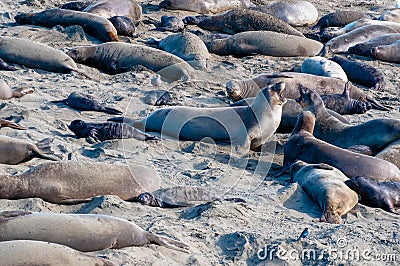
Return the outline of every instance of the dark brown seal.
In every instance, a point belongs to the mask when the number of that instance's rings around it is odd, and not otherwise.
[[[365,56],[371,56],[372,48],[382,45],[388,45],[400,40],[400,33],[393,33],[389,34],[385,34],[369,40],[368,41],[351,46],[348,50],[349,53]]]
[[[119,197],[123,200],[130,201],[135,200],[138,195],[147,191],[154,191],[160,188],[161,180],[159,175],[153,168],[145,166],[137,166],[122,164],[114,164],[85,161],[75,161],[70,160],[66,161],[52,162],[42,164],[20,174],[15,175],[5,174],[0,175],[0,198],[13,200],[17,199],[32,198],[40,198],[48,202],[58,204],[76,204],[89,201],[94,197],[104,195],[115,195]]]
[[[345,57],[335,56],[329,59],[339,64],[346,73],[347,77],[351,82],[355,83],[381,91],[383,91],[386,85],[385,77],[382,71],[365,63],[359,61],[351,60],[347,60]]]
[[[342,27],[348,24],[361,18],[365,17],[365,13],[359,11],[351,10],[340,10],[335,12],[329,13],[320,18],[316,25],[312,28],[315,29],[321,29],[329,27]]]
[[[314,90],[302,87],[299,90],[301,95],[296,101],[302,105],[304,109],[312,112],[316,117],[316,123],[313,136],[334,145],[343,148],[347,148],[356,145],[364,145],[369,147],[378,152],[391,142],[400,138],[400,120],[384,118],[380,119],[375,119],[356,125],[348,125],[341,122],[329,114],[326,110],[324,103],[319,95]]]
[[[133,138],[144,141],[153,140],[159,140],[159,138],[155,136],[145,133],[133,127],[123,123],[108,122],[104,123],[87,123],[81,120],[73,120],[68,127],[72,131],[73,131],[78,138],[85,138],[89,143],[93,143],[100,142],[113,139],[120,139]]]
[[[103,17],[89,13],[64,9],[55,8],[36,13],[21,13],[16,16],[15,17],[16,22],[20,24],[28,24],[49,27],[54,27],[58,25],[64,26],[81,25],[85,32],[103,42],[118,41],[117,31],[110,21]]]
[[[380,182],[361,176],[357,176],[345,181],[346,185],[347,185],[359,195],[359,201],[360,203],[370,207],[380,208],[389,212],[400,214],[400,182]]]
[[[323,101],[326,108],[335,112],[342,115],[358,114],[362,114],[366,112],[372,108],[371,104],[367,102],[362,102],[358,100],[351,99],[349,95],[349,90],[348,88],[350,83],[348,82],[346,85],[342,94],[332,94],[320,95]]]
[[[77,92],[73,92],[66,99],[59,101],[53,101],[54,103],[58,103],[60,102],[65,104],[75,109],[85,111],[93,111],[104,112],[110,114],[122,114],[123,112],[113,108],[107,107],[102,104],[93,98],[93,96]]]
[[[388,45],[377,46],[371,49],[371,56],[377,59],[384,61],[395,63],[400,63],[400,41],[397,41],[393,43]]]
[[[212,31],[217,31],[229,34],[234,34],[249,31],[270,31],[303,37],[305,36],[300,32],[285,22],[271,15],[261,12],[244,9],[234,9],[223,13],[211,16],[202,15],[195,17],[187,17],[183,19],[187,23],[195,24],[201,28]]]
[[[309,111],[304,111],[299,117],[296,125],[288,141],[284,146],[284,160],[282,173],[289,169],[292,164],[297,160],[301,160],[308,163],[324,163],[335,167],[345,174],[349,178],[356,176],[366,176],[375,180],[388,181],[400,181],[400,170],[393,164],[381,159],[352,152],[335,146],[314,137],[313,134],[315,123],[315,115]]]
[[[113,25],[116,29],[118,34],[121,35],[133,37],[136,29],[135,25],[128,17],[122,16],[115,16],[108,19]]]

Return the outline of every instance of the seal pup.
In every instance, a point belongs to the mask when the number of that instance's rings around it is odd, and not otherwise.
[[[303,73],[293,72],[280,72],[282,73],[262,74],[252,78],[243,80],[229,80],[226,84],[226,90],[227,94],[233,101],[237,101],[257,95],[261,88],[284,81],[286,85],[286,89],[284,93],[285,98],[294,99],[300,97],[299,89],[300,85],[306,87],[315,89],[320,95],[342,93],[346,84],[347,83],[339,79],[320,76]],[[364,102],[368,102],[375,108],[381,110],[389,111],[390,109],[381,105],[381,104],[367,95],[364,91],[349,83],[349,96],[353,99]]]
[[[8,127],[19,130],[25,130],[28,128],[19,125],[13,122],[7,120],[1,119],[0,120],[0,128],[7,127]]]
[[[327,110],[332,110],[337,113],[341,115],[362,114],[366,112],[372,108],[371,104],[367,102],[363,102],[356,100],[350,98],[348,88],[350,83],[346,83],[346,85],[342,94],[331,94],[321,95],[321,99],[322,99]]]
[[[147,93],[144,99],[144,102],[149,105],[159,106],[164,105],[170,104],[172,100],[172,96],[170,92],[165,90],[154,90]]]
[[[365,17],[365,13],[359,11],[349,10],[340,10],[338,11],[329,13],[323,16],[319,19],[317,23],[312,29],[314,30],[326,28],[331,27],[342,27],[348,24],[357,20]]]
[[[116,28],[118,35],[128,36],[132,37],[136,36],[134,34],[136,30],[135,24],[127,17],[123,16],[115,16],[108,19],[114,26]]]
[[[371,49],[371,55],[373,58],[388,62],[396,63],[400,63],[400,41],[397,41],[393,43],[388,45],[377,46]]]
[[[122,114],[123,112],[113,108],[107,107],[102,104],[96,100],[95,101],[94,97],[87,94],[85,94],[77,92],[72,92],[66,99],[58,101],[51,101],[54,103],[63,103],[75,109],[85,111],[91,111],[104,112],[108,114]]]
[[[47,202],[58,204],[76,204],[90,201],[94,197],[104,195],[115,195],[126,201],[132,201],[136,199],[138,195],[147,191],[154,191],[160,188],[161,183],[161,179],[157,172],[153,168],[146,166],[137,166],[122,164],[114,164],[86,161],[70,161],[49,162],[34,167],[29,170],[17,175],[2,174],[0,181],[0,198],[13,200],[17,199],[32,198],[40,198]]]
[[[316,75],[330,77],[334,78],[338,78],[344,81],[348,81],[347,77],[345,72],[339,64],[333,61],[320,56],[313,56],[315,57],[308,58],[304,60],[301,66],[301,72]]]
[[[33,93],[35,90],[32,88],[23,87],[16,89],[12,90],[4,80],[0,79],[0,99],[4,100],[12,98],[19,98],[27,94]]]
[[[382,71],[365,63],[353,60],[347,60],[345,57],[335,56],[329,59],[340,65],[345,72],[346,72],[347,76],[351,82],[355,83],[381,91],[383,91],[386,85],[385,77]]]
[[[354,208],[358,201],[358,195],[343,182],[349,179],[338,169],[324,163],[316,164],[308,164],[302,161],[298,160],[290,167],[290,176],[292,182],[297,182],[307,194],[323,211],[320,221],[330,223],[339,224],[343,221],[341,217],[349,211]]]
[[[135,128],[125,124],[111,122],[101,123],[87,123],[81,120],[73,120],[68,127],[78,138],[86,138],[87,142],[91,143],[102,142],[107,140],[116,139],[121,139],[134,138],[138,140],[146,141],[151,140],[159,140],[159,138],[155,136],[142,132]]]
[[[284,155],[283,168],[280,174],[284,173],[297,160],[301,160],[308,163],[324,163],[332,166],[338,169],[345,175],[350,178],[356,176],[366,176],[375,180],[388,181],[400,181],[400,170],[393,164],[384,160],[377,158],[352,152],[338,147],[328,143],[313,136],[313,133],[316,119],[313,113],[309,111],[304,111],[299,117],[296,125],[288,141],[284,146]]]
[[[324,45],[324,49],[321,53],[324,55],[328,55],[334,53],[343,53],[348,51],[349,47],[356,45],[357,43],[361,43],[371,39],[385,34],[393,33],[397,33],[399,32],[387,26],[379,25],[367,25],[356,29],[334,38],[329,41]]]
[[[97,0],[86,7],[83,11],[89,13],[93,14],[98,15],[105,18],[111,18],[116,16],[120,16],[126,17],[132,21],[137,21],[141,20],[142,16],[142,9],[141,5],[137,2],[133,0]]]
[[[135,120],[120,118],[111,118],[110,121],[129,122],[135,127],[149,131],[161,132],[161,136],[167,136],[182,140],[199,141],[205,138],[210,138],[217,143],[230,143],[238,153],[246,153],[251,149],[257,148],[266,142],[276,130],[279,125],[282,114],[282,106],[287,100],[281,97],[286,85],[282,82],[271,86],[267,87],[260,91],[253,103],[249,106],[223,107],[200,108],[194,107],[178,106],[159,109],[153,112],[143,120]]]
[[[365,42],[354,45],[349,48],[348,51],[350,53],[359,55],[372,57],[371,52],[374,47],[382,45],[388,45],[400,40],[400,33],[394,33],[390,34],[385,34],[369,40]]]
[[[247,32],[243,32],[224,38],[211,40],[205,43],[210,52],[219,55],[226,55],[243,56],[255,54],[274,56],[278,57],[313,56],[319,54],[323,47],[323,44],[317,41],[303,37],[296,36],[287,34],[269,31],[249,31]]]
[[[386,21],[390,21],[398,23],[400,23],[400,9],[392,9],[384,12],[378,19],[379,20]]]
[[[183,31],[185,27],[183,20],[175,16],[165,16],[165,15],[161,17],[161,21],[160,22],[156,28],[158,30],[176,32]]]
[[[192,17],[186,17],[182,20],[188,24],[194,24],[203,29],[212,31],[216,31],[229,34],[234,34],[249,31],[269,31],[283,33],[301,37],[305,36],[300,32],[285,22],[271,15],[256,11],[244,9],[234,9],[223,13],[211,16],[204,15]]]
[[[0,252],[2,255],[2,263],[9,266],[16,265],[81,265],[114,266],[118,266],[110,261],[102,258],[80,252],[66,246],[48,242],[27,240],[14,240],[12,241],[8,241],[0,242]]]
[[[4,60],[0,58],[0,70],[12,71],[16,71],[17,69],[14,67],[7,64]]]
[[[21,140],[16,139],[6,136],[0,136],[0,163],[3,164],[15,165],[21,163],[26,162],[34,158],[39,158],[43,159],[57,161],[61,159],[49,154],[45,154],[51,152],[49,145],[53,139],[46,138],[39,142],[35,145]]]
[[[32,240],[49,242],[64,245],[79,251],[86,252],[96,251],[110,248],[117,249],[133,246],[143,246],[149,244],[155,244],[183,252],[189,253],[189,246],[182,242],[174,240],[170,238],[160,236],[144,230],[132,222],[112,216],[95,214],[66,214],[44,213],[35,213],[20,211],[6,212],[0,212],[1,234],[0,241],[19,240]]]
[[[116,74],[129,71],[136,66],[140,65],[160,74],[165,79],[169,81],[174,81],[182,79],[188,75],[192,68],[182,59],[176,56],[158,49],[142,45],[126,43],[109,42],[104,44],[88,46],[80,46],[71,48],[66,54],[70,56],[76,62],[100,69],[109,74]],[[175,67],[169,71],[165,72],[161,71],[168,67]],[[115,55],[112,57],[109,55]]]
[[[74,25],[81,25],[84,31],[88,34],[103,42],[118,41],[118,36],[117,31],[110,21],[103,17],[90,13],[64,9],[55,8],[36,13],[20,13],[13,18],[17,21],[16,22],[23,25],[26,24],[49,27],[50,28],[59,25],[64,27]]]
[[[189,1],[185,0],[163,0],[160,4],[160,7],[174,10],[185,10],[203,14],[212,13],[217,13],[235,8],[246,8],[252,6],[252,3],[248,0],[232,0],[228,1],[224,0],[193,0]]]
[[[400,182],[380,182],[361,176],[357,176],[345,181],[346,185],[356,192],[360,197],[360,203],[370,207],[379,208],[392,213],[400,214]]]
[[[375,119],[356,125],[348,125],[341,122],[329,114],[327,112],[324,103],[319,95],[312,89],[302,87],[299,89],[300,93],[300,97],[295,100],[301,104],[304,109],[312,112],[316,117],[316,124],[314,130],[314,136],[333,145],[343,148],[347,148],[356,145],[365,145],[378,152],[391,142],[400,138],[400,120],[387,118]]]
[[[25,39],[12,37],[0,36],[0,58],[8,62],[26,66],[30,68],[37,68],[52,72],[67,73],[74,71],[80,72],[79,71],[73,59],[61,51],[43,44]]]

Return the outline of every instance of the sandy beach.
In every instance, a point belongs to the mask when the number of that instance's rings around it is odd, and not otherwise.
[[[2,100],[0,104],[1,118],[10,120],[28,128],[26,131],[2,128],[0,134],[34,143],[53,136],[52,151],[63,160],[93,161],[114,164],[143,165],[155,168],[162,179],[162,187],[183,186],[200,186],[228,198],[241,197],[245,202],[218,201],[174,209],[153,208],[136,203],[124,201],[113,195],[99,196],[87,203],[70,205],[52,204],[37,198],[14,200],[0,199],[0,210],[25,210],[35,212],[103,214],[124,218],[149,231],[185,242],[190,246],[191,253],[187,254],[151,244],[146,246],[104,250],[90,253],[122,265],[365,265],[398,265],[400,260],[399,216],[377,208],[372,208],[359,204],[344,217],[342,224],[320,223],[321,210],[305,193],[297,183],[291,183],[289,173],[275,179],[268,171],[280,170],[283,160],[283,146],[290,134],[276,134],[265,144],[263,153],[253,151],[241,158],[232,155],[226,147],[204,142],[167,140],[143,142],[135,139],[114,140],[91,144],[84,139],[78,139],[67,127],[72,120],[79,119],[89,122],[104,122],[114,116],[103,113],[88,111],[77,111],[65,105],[50,102],[65,99],[72,91],[86,93],[109,106],[123,111],[126,116],[133,118],[144,118],[159,107],[144,104],[145,94],[155,89],[169,90],[173,96],[172,105],[205,107],[226,106],[232,102],[225,93],[225,83],[231,79],[246,79],[261,74],[299,69],[305,57],[277,57],[254,55],[239,58],[212,54],[205,70],[197,71],[195,77],[188,81],[163,82],[156,89],[150,82],[155,72],[142,68],[115,75],[109,75],[97,69],[78,63],[78,69],[90,78],[77,73],[63,74],[17,66],[18,71],[0,71],[0,76],[11,88],[24,87],[34,88],[35,92],[18,99]],[[64,4],[66,0],[0,0],[0,35],[33,40],[63,51],[75,46],[101,43],[76,27],[63,28],[59,26],[52,28],[15,24],[14,16],[21,12],[37,12]],[[376,118],[399,118],[400,80],[399,65],[354,55],[348,56],[382,70],[388,83],[384,91],[374,91],[357,85],[381,103],[393,107],[391,111],[370,110],[366,114],[345,116],[351,123],[356,124]],[[161,9],[157,6],[161,1],[139,1],[143,9],[143,18],[136,30],[137,37],[120,37],[121,41],[140,44],[149,37],[163,38],[172,33],[155,30],[155,23],[164,15],[174,15],[180,18],[197,13],[186,11]],[[377,17],[388,9],[394,7],[394,1],[342,1],[312,1],[321,16],[337,10],[359,10]],[[18,174],[47,161],[37,158],[19,165],[1,165],[1,173]],[[310,234],[301,240],[297,239],[306,227]],[[186,30],[208,32],[190,24]],[[311,31],[307,28],[297,28],[306,33]]]

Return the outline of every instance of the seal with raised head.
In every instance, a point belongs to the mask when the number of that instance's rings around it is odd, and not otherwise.
[[[75,109],[85,111],[91,111],[104,112],[108,114],[122,114],[123,112],[113,108],[107,107],[102,104],[96,100],[95,100],[93,96],[77,92],[72,92],[66,99],[58,101],[53,101],[51,102],[58,103],[63,103]]]
[[[134,138],[138,140],[146,141],[151,140],[159,140],[159,138],[155,136],[145,133],[133,127],[126,124],[116,123],[112,122],[100,123],[87,123],[81,120],[73,120],[68,127],[79,138],[85,138],[90,143],[102,142],[107,140],[116,139],[121,139]]]
[[[102,258],[80,252],[66,246],[48,242],[27,240],[14,240],[12,241],[8,241],[0,242],[0,252],[2,255],[2,264],[11,266],[14,265],[79,265],[114,266],[118,266],[110,261]]]
[[[0,36],[0,57],[7,62],[23,65],[30,68],[37,68],[54,72],[67,73],[73,71],[77,71],[78,69],[73,59],[61,51],[43,44],[25,39],[12,37]]]
[[[304,111],[299,117],[296,125],[288,141],[284,146],[284,159],[282,173],[289,169],[292,164],[297,160],[301,160],[308,163],[324,163],[332,166],[338,169],[349,178],[356,176],[366,176],[375,180],[388,181],[400,181],[400,170],[393,164],[384,160],[377,158],[352,152],[338,147],[328,143],[313,136],[315,121],[315,117],[313,113],[309,111]]]
[[[355,45],[369,40],[376,37],[386,34],[399,32],[387,26],[379,25],[367,25],[356,29],[334,38],[327,42],[324,46],[322,53],[324,55],[328,55],[332,53],[340,53],[347,52],[350,47]]]
[[[98,15],[105,18],[111,18],[117,16],[123,16],[128,18],[132,21],[137,21],[141,20],[142,14],[142,9],[141,5],[137,2],[133,0],[96,0],[96,1],[87,6],[82,12],[87,12],[93,14]]]
[[[162,136],[167,136],[178,139],[196,141],[206,138],[210,138],[217,143],[230,143],[240,153],[245,152],[258,147],[265,143],[275,132],[280,122],[282,114],[282,105],[287,101],[282,96],[286,84],[282,82],[265,88],[259,93],[251,106],[222,107],[202,108],[194,107],[178,106],[158,109],[142,120],[135,120],[120,118],[112,118],[108,120],[129,123],[136,127],[148,131],[153,131],[160,132]]]
[[[229,37],[225,37],[221,39],[216,39],[204,42],[210,52],[219,55],[224,55],[245,56],[255,54],[269,55],[278,57],[313,56],[319,54],[323,47],[323,44],[317,41],[305,37],[301,37],[287,34],[269,31],[250,31],[246,32],[241,32]]]
[[[342,27],[352,22],[362,18],[365,17],[365,13],[363,12],[352,10],[340,10],[335,12],[329,13],[321,17],[313,28],[314,29],[321,29],[331,27]]]
[[[364,145],[369,147],[378,152],[391,142],[400,138],[400,120],[385,118],[374,119],[357,125],[348,125],[341,122],[327,112],[324,103],[319,95],[312,89],[301,87],[299,91],[301,96],[295,100],[302,105],[304,109],[312,112],[316,117],[316,123],[313,136],[334,145],[343,148],[347,148],[356,145]]]
[[[400,182],[380,182],[362,176],[358,176],[344,182],[360,196],[360,203],[370,207],[380,208],[389,212],[400,214]]]
[[[366,56],[370,56],[371,57],[372,48],[383,45],[388,45],[400,40],[400,33],[392,33],[390,34],[385,34],[369,40],[368,41],[351,46],[348,50],[349,53]]]
[[[378,59],[384,61],[395,63],[400,63],[400,40],[388,45],[377,46],[371,49],[371,56],[376,59]]]
[[[329,59],[340,65],[345,72],[348,78],[351,82],[355,83],[378,90],[383,91],[386,85],[385,77],[382,71],[374,67],[362,62],[353,60],[347,60],[345,57],[335,56]]]
[[[103,42],[118,41],[118,35],[116,29],[108,19],[91,13],[77,11],[64,9],[55,8],[36,13],[21,13],[16,16],[15,17],[16,22],[20,24],[26,24],[49,27],[53,27],[60,25],[64,27],[74,25],[81,25],[84,31],[88,34]]]
[[[228,0],[230,1],[222,0],[193,0],[189,1],[185,0],[164,0],[160,3],[160,7],[176,10],[184,10],[191,11],[204,14],[211,13],[217,13],[235,8],[247,8],[253,4],[248,0]]]
[[[152,243],[172,249],[188,253],[189,251],[189,246],[182,242],[174,240],[170,238],[160,236],[144,230],[132,222],[112,216],[96,214],[66,214],[44,213],[35,213],[20,211],[5,211],[0,213],[0,241],[21,240],[33,240],[49,242],[64,245],[79,251],[88,252],[106,249],[110,248],[115,249],[134,246],[143,246]]]
[[[54,156],[50,154],[51,152],[49,145],[52,141],[52,139],[46,138],[36,144],[36,145],[20,140],[5,136],[0,136],[0,163],[13,165],[28,161],[34,158],[39,158],[43,159],[56,161],[60,160],[59,158]]]
[[[156,72],[158,71],[162,78],[172,82],[187,77],[192,67],[182,59],[176,56],[158,49],[143,45],[115,42],[104,43],[104,44],[88,46],[80,46],[72,48],[66,53],[78,63],[86,64],[86,65],[98,68],[109,74],[115,74],[129,71],[136,66],[140,65]],[[167,67],[175,67],[170,69]]]
[[[331,94],[321,95],[321,97],[327,110],[332,110],[337,113],[343,115],[358,114],[362,114],[366,112],[372,108],[371,104],[367,102],[363,102],[356,100],[350,98],[349,93],[349,84],[351,83],[347,83],[342,94]]]
[[[283,33],[290,35],[296,35],[294,36],[304,37],[304,35],[300,32],[285,22],[271,15],[256,11],[244,9],[234,9],[223,13],[211,16],[206,16],[204,15],[192,17],[186,17],[182,20],[189,24],[194,24],[203,29],[213,31],[218,31],[223,33],[232,34],[249,31],[269,31]]]
[[[147,166],[137,166],[122,164],[114,164],[86,161],[70,161],[49,162],[39,165],[17,175],[1,174],[0,183],[0,198],[14,200],[14,199],[35,198],[40,198],[48,202],[58,204],[76,204],[90,201],[94,197],[104,195],[115,195],[119,197],[123,200],[130,201],[135,200],[138,195],[147,191],[154,191],[160,188],[161,179],[157,172],[152,168]]]
[[[330,77],[334,78],[338,78],[344,81],[348,81],[347,77],[345,72],[339,64],[333,61],[332,61],[320,56],[313,56],[315,57],[308,58],[304,60],[301,66],[301,72],[316,75]]]
[[[261,88],[284,81],[286,85],[286,89],[283,95],[287,98],[294,99],[300,97],[299,88],[301,86],[312,88],[322,95],[327,94],[341,94],[347,83],[339,79],[320,76],[303,73],[293,72],[280,72],[282,73],[268,74],[262,74],[250,79],[240,80],[231,80],[227,82],[226,87],[227,94],[233,101],[237,101],[257,95]],[[391,110],[383,106],[369,96],[362,90],[355,86],[349,83],[349,96],[353,99],[365,102],[369,102],[375,109],[388,111]]]
[[[35,90],[32,88],[23,87],[16,89],[12,90],[4,80],[0,79],[0,99],[4,100],[12,98],[19,98],[27,94],[33,93]]]
[[[299,183],[301,187],[317,204],[322,210],[322,215],[319,221],[338,224],[342,222],[341,216],[345,215],[349,211],[358,203],[358,195],[343,182],[349,179],[338,169],[329,165],[323,163],[317,164],[308,164],[300,160],[291,165],[290,172],[291,181]]]

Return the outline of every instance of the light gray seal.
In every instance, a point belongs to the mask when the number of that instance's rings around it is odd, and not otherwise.
[[[137,21],[141,20],[142,16],[142,8],[140,4],[136,1],[132,0],[96,0],[85,8],[82,12],[85,12],[93,14],[98,15],[105,18],[111,18],[117,16],[123,16],[128,18],[132,21]]]
[[[164,0],[160,3],[160,7],[175,10],[184,10],[191,11],[203,14],[212,13],[217,13],[235,8],[246,8],[252,6],[252,3],[248,0],[228,0],[230,1],[222,0],[190,0],[192,1],[184,0]]]
[[[132,222],[112,216],[95,214],[67,214],[45,213],[35,213],[19,211],[9,212],[0,212],[0,241],[21,240],[29,240],[44,241],[64,245],[82,252],[88,252],[106,249],[110,248],[115,249],[134,246],[143,246],[149,244],[155,244],[183,252],[189,253],[189,246],[182,242],[174,240],[170,238],[160,236],[144,230]]]
[[[348,81],[347,76],[345,72],[339,64],[333,61],[320,56],[313,56],[315,57],[308,58],[304,60],[301,66],[301,72],[316,75],[330,77],[334,78],[338,78],[344,81]]]
[[[400,23],[400,9],[398,8],[394,9],[393,9],[385,11],[378,19],[379,20],[385,21],[389,21],[393,22]]]

